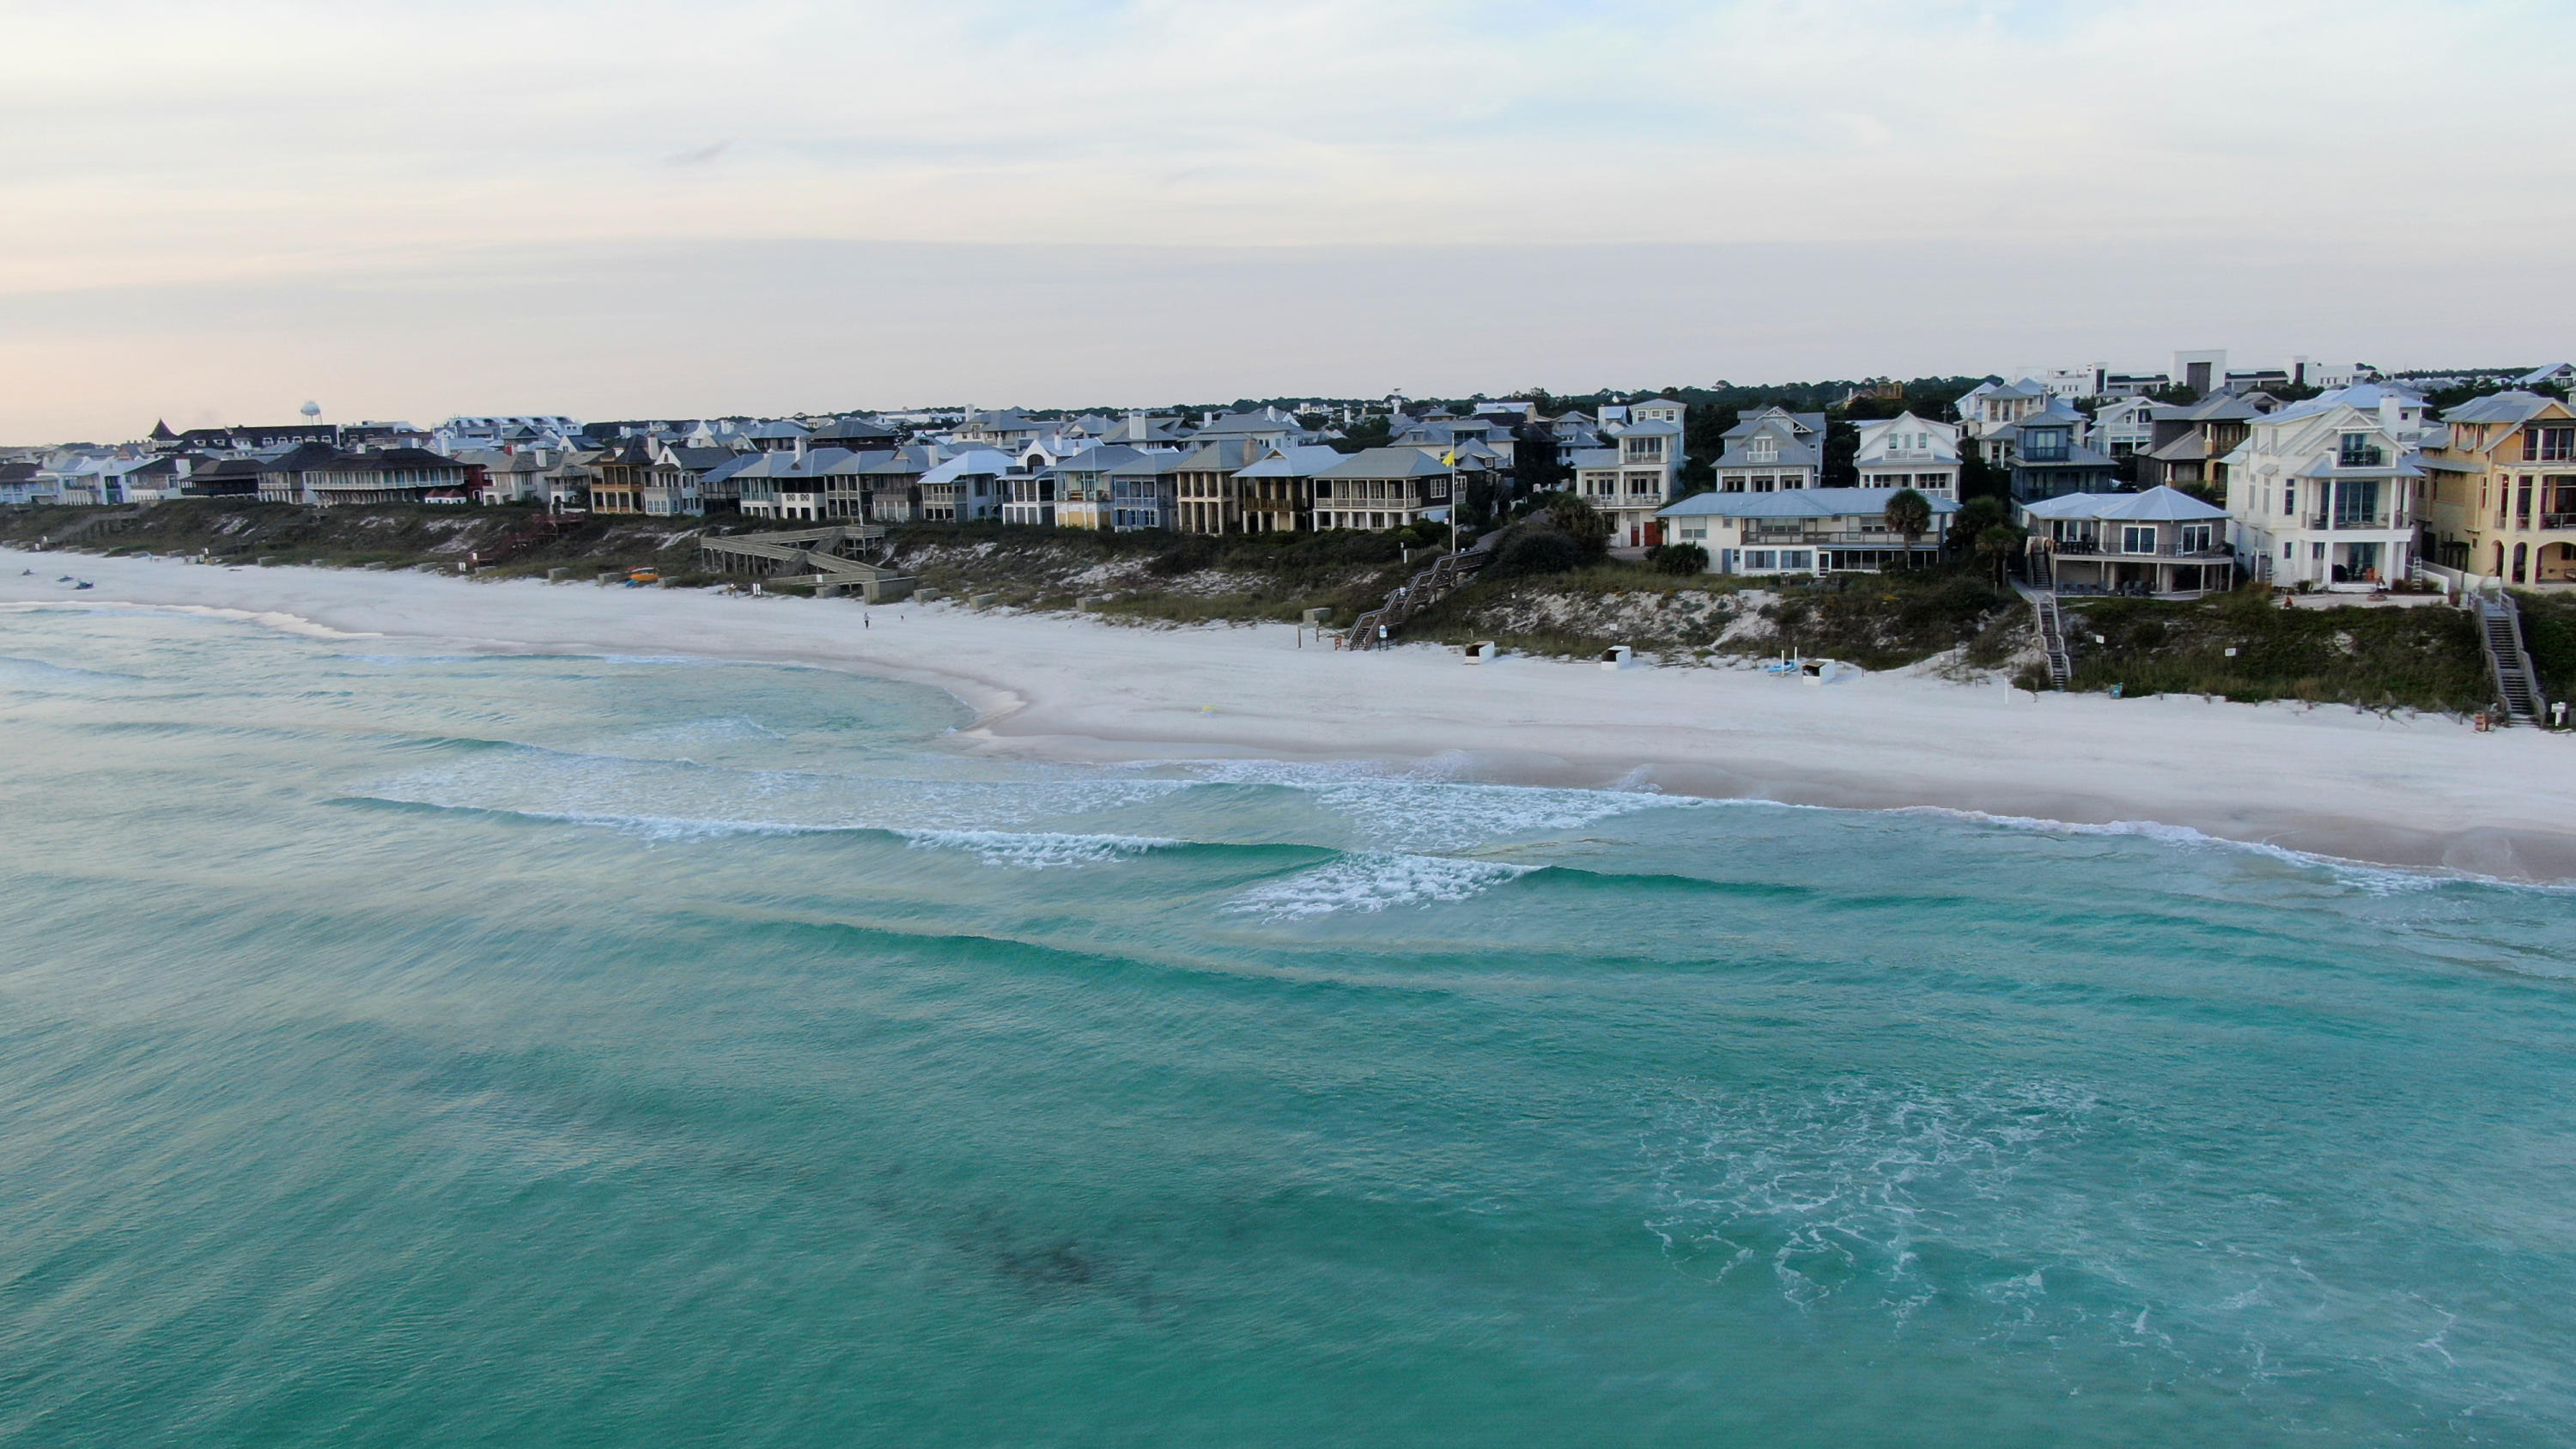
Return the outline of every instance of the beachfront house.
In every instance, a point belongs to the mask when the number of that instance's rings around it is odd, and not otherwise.
[[[919,476],[920,515],[924,521],[969,522],[999,517],[1007,493],[1005,479],[1015,471],[1012,458],[991,448],[975,447],[937,464]]]
[[[1094,445],[1061,461],[1055,468],[1058,485],[1056,508],[1056,526],[1072,529],[1105,530],[1113,528],[1113,509],[1110,473],[1116,467],[1143,456],[1138,450],[1122,446]]]
[[[935,451],[927,445],[915,444],[899,447],[881,461],[861,467],[859,480],[865,521],[882,524],[911,522],[920,518],[923,498],[921,479],[937,461]]]
[[[1930,530],[1911,541],[1887,524],[1887,502],[1904,489],[1880,488],[1807,488],[1766,493],[1708,492],[1680,499],[1660,511],[1672,542],[1698,545],[1707,551],[1709,572],[1746,575],[1872,572],[1937,560],[1947,517],[1961,507],[1953,497],[1925,493],[1933,515]]]
[[[1237,472],[1235,476],[1244,532],[1299,532],[1313,529],[1313,488],[1315,477],[1338,464],[1344,455],[1326,445],[1291,445],[1260,459]]]
[[[2228,540],[2226,511],[2169,487],[2160,486],[2138,493],[2072,493],[2015,505],[2015,521],[2027,530],[2026,557],[2031,581],[2068,593],[2098,593],[2191,597],[2232,587],[2236,562]]]
[[[2451,408],[2441,429],[2429,435],[2420,462],[2428,474],[2423,522],[2428,561],[2521,585],[2576,582],[2576,411],[2557,399],[2513,389]]]
[[[347,452],[322,444],[305,444],[272,459],[260,474],[259,495],[262,501],[296,503],[322,507],[420,503],[436,496],[464,501],[470,472],[468,464],[421,448],[399,447],[377,451]]]
[[[1117,444],[1133,457],[1110,465],[1105,474],[1110,490],[1111,529],[1118,532],[1175,528],[1178,515],[1176,479],[1187,455],[1173,449],[1140,449]]]
[[[1242,504],[1235,475],[1268,452],[1266,446],[1237,437],[1205,443],[1188,450],[1173,476],[1177,506],[1176,525],[1181,532],[1210,535],[1234,534],[1245,531]]]
[[[1015,470],[1000,480],[1006,492],[1001,505],[1000,517],[1004,523],[1043,527],[1057,526],[1059,475],[1052,465],[1040,468]]]
[[[1313,475],[1315,527],[1380,530],[1448,520],[1456,470],[1417,448],[1386,446],[1350,455]]]
[[[2420,399],[2409,421],[2409,396],[2366,383],[2288,406],[2251,422],[2247,441],[2228,457],[2227,503],[2232,545],[2247,575],[2283,586],[2364,587],[2409,576],[2415,544],[2424,467],[2413,454],[2422,433]]]
[[[1961,468],[1958,426],[1927,420],[1907,411],[1895,418],[1860,423],[1855,461],[1860,487],[1897,489],[1910,487],[1929,496],[1957,498]]]

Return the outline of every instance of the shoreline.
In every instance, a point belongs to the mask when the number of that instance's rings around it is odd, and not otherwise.
[[[1633,668],[1518,657],[1470,668],[1439,645],[1347,655],[1306,643],[1288,625],[1131,626],[1062,615],[979,613],[952,602],[888,604],[457,578],[414,572],[208,566],[169,560],[0,551],[0,604],[214,608],[350,634],[421,640],[481,652],[653,653],[842,670],[940,687],[977,715],[956,744],[992,756],[1096,764],[1235,758],[1441,766],[1463,781],[1579,788],[1652,788],[1675,794],[1864,810],[1924,809],[2083,828],[2154,825],[2328,858],[2529,881],[2576,881],[2576,759],[2567,741],[2519,727],[2483,735],[2447,716],[2170,696],[2042,695],[1897,671],[1813,686],[1742,668]],[[65,572],[95,581],[86,593],[53,582]]]

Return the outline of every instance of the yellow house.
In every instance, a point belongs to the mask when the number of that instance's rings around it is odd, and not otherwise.
[[[2424,517],[2424,553],[2432,562],[2516,584],[2576,581],[2576,412],[2557,400],[2525,391],[2509,391],[2468,402],[2446,413],[2447,441],[2425,449],[2421,460],[2431,481],[2431,496]]]

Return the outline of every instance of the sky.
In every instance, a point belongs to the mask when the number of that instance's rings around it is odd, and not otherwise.
[[[1699,3],[1392,0],[1062,4],[339,0],[332,4],[0,1],[0,365],[0,443],[137,437],[151,425],[284,420],[309,397],[338,420],[533,411],[602,418],[929,405],[1122,405],[1280,395],[1436,395],[2003,371],[2036,364],[2161,368],[2175,348],[2225,347],[2243,365],[2302,355],[2396,366],[2540,364],[2576,354],[2564,261],[2576,219],[2563,105],[2576,13],[2564,0],[2152,0],[1703,0]]]

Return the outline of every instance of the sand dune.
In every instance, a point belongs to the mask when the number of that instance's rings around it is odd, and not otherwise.
[[[65,571],[96,582],[76,602],[232,609],[269,625],[402,637],[495,651],[667,652],[834,667],[942,686],[980,714],[961,749],[1083,761],[1227,757],[1435,762],[1467,779],[1663,790],[1858,808],[1928,807],[2095,825],[2142,821],[2328,855],[2522,878],[2576,879],[2576,741],[2524,728],[2484,734],[2448,717],[2167,697],[2115,701],[1882,673],[1816,687],[1743,669],[1631,668],[1513,658],[1474,668],[1434,645],[1353,656],[1318,647],[1287,626],[1146,629],[1058,616],[978,613],[949,603],[896,605],[453,579],[418,573],[239,568],[0,551],[0,601],[74,602]]]

